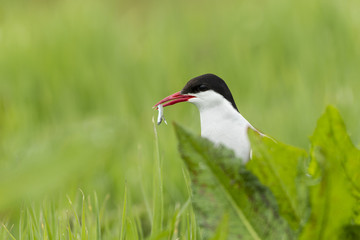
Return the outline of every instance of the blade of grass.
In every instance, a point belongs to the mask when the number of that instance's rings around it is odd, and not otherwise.
[[[137,165],[138,167],[139,174],[140,178],[139,183],[141,191],[141,193],[143,197],[143,202],[145,205],[146,210],[149,221],[152,226],[153,222],[153,220],[152,209],[151,209],[147,194],[146,193],[144,185],[144,178],[141,176],[145,176],[147,175],[143,173],[142,168],[140,168],[141,164],[141,163]],[[142,159],[142,154],[140,155],[141,150],[141,146],[138,146],[138,155],[139,153],[138,159]]]
[[[31,204],[30,212],[29,210],[32,226],[33,232],[36,237],[36,239],[40,239],[41,238],[40,227],[39,229],[38,219],[36,217],[35,211],[36,212],[34,204]]]
[[[170,234],[168,238],[170,240],[175,238],[176,239],[177,239],[177,235],[176,231],[180,209],[179,208],[179,204],[176,204],[175,208],[175,212],[171,220],[170,227]]]
[[[34,225],[33,221],[31,217],[30,211],[31,210],[27,209],[27,220],[29,225],[30,239],[36,239],[35,235],[34,234]]]
[[[142,225],[141,227],[141,222],[139,216],[135,216],[136,225],[138,233],[139,239],[144,239],[144,235]]]
[[[45,201],[43,204],[43,214],[45,223],[46,231],[48,235],[48,239],[51,240],[53,239],[52,235],[52,231],[49,223],[48,216],[48,206],[47,208]]]
[[[71,230],[70,222],[69,221],[68,228],[68,234],[69,240],[73,240],[74,238],[74,237]]]
[[[20,211],[19,226],[19,240],[22,240],[23,238],[23,225],[24,211],[22,208]]]
[[[120,239],[121,240],[125,239],[125,228],[126,218],[127,202],[127,186],[125,182],[124,196],[124,200],[122,216],[121,226]]]
[[[151,235],[153,236],[157,236],[162,232],[163,228],[162,224],[163,224],[164,207],[163,190],[163,185],[160,154],[159,144],[159,140],[156,128],[155,122],[153,116],[152,120],[154,132],[155,141],[156,157],[156,163],[154,166],[154,173],[153,192],[154,190],[153,197],[153,222],[151,231]]]
[[[97,240],[101,240],[101,231],[100,220],[99,207],[98,198],[96,192],[94,192],[95,205],[96,217],[96,230],[97,230],[96,232]]]
[[[74,228],[73,230],[76,234],[77,230],[77,229],[80,225],[80,221],[76,211],[72,202],[69,196],[67,194],[67,198],[71,208],[72,212],[74,215],[75,219],[76,219],[74,223]],[[69,224],[70,229],[69,227],[69,230],[72,231],[71,227],[70,226]]]
[[[130,218],[128,218],[127,221],[126,225],[127,231],[126,230],[127,235],[127,239],[129,239],[138,240],[139,238],[138,232],[137,230],[136,223]]]
[[[2,225],[5,230],[13,240],[17,240],[16,239],[7,228],[3,223]]]
[[[228,239],[229,221],[229,216],[226,212],[226,214],[224,214],[223,218],[218,227],[215,233],[215,235],[209,240],[224,240]]]
[[[188,235],[188,239],[196,239],[197,237],[197,226],[196,217],[194,213],[192,203],[191,205],[192,197],[191,181],[189,173],[184,167],[182,170],[183,171],[183,175],[187,189],[189,197],[188,201],[187,201],[186,205],[189,204],[190,206],[190,212],[189,212],[187,217],[190,217],[190,223],[187,228]]]
[[[192,231],[190,230],[191,228],[190,222],[191,222],[189,214],[187,214],[187,230],[188,228],[187,235],[187,239],[191,239],[190,240],[192,239]]]
[[[85,210],[86,205],[85,196],[82,190],[80,188],[80,191],[82,195],[82,209],[81,226],[81,238],[82,240],[86,240],[87,239],[86,222],[86,208]]]

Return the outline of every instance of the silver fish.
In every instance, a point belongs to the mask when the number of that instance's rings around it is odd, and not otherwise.
[[[164,109],[162,105],[160,103],[157,108],[158,108],[158,112],[157,125],[160,125],[162,121],[163,119],[166,125],[167,123],[164,116]]]

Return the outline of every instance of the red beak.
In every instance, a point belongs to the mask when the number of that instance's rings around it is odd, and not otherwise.
[[[156,108],[159,104],[166,103],[162,105],[164,106],[163,107],[169,106],[180,102],[184,102],[189,100],[190,99],[195,97],[196,96],[188,95],[183,95],[179,92],[177,92],[163,99],[156,104],[155,104],[153,108]]]

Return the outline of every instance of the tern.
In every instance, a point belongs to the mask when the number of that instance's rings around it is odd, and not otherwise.
[[[230,90],[224,80],[213,74],[205,74],[189,80],[182,90],[171,95],[158,102],[154,107],[161,105],[165,107],[182,102],[189,102],[195,105],[198,109],[200,113],[201,129],[201,136],[210,140],[216,145],[222,145],[234,151],[236,157],[240,157],[245,164],[250,159],[251,153],[251,147],[247,132],[249,128],[253,129],[258,132],[239,112]]]

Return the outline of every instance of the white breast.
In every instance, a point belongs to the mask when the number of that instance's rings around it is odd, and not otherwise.
[[[201,126],[201,136],[206,138],[218,145],[221,144],[233,150],[236,156],[242,159],[245,164],[250,159],[250,144],[247,133],[248,127],[253,128],[251,124],[237,111],[234,108],[227,100],[220,95],[211,91],[213,95],[213,101],[209,101],[209,96],[200,96],[189,101],[194,103],[198,108],[200,112]],[[207,100],[206,103],[202,100]],[[221,100],[217,98],[221,97]],[[204,92],[203,94],[208,92]]]

